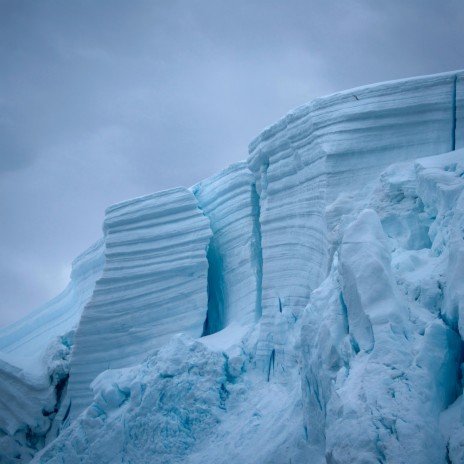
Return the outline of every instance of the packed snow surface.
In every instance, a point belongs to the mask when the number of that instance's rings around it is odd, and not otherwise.
[[[0,332],[0,462],[75,463],[315,463],[464,463],[463,341],[464,323],[464,72],[456,72],[361,87],[315,100],[295,110],[262,132],[250,145],[248,161],[236,164],[188,189],[172,189],[112,206],[106,212],[102,239],[75,261],[69,287],[60,295],[24,320]]]

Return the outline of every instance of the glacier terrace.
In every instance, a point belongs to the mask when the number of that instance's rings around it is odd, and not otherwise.
[[[189,188],[181,187],[126,201],[106,209],[102,238],[74,260],[68,286],[58,296],[18,322],[0,331],[0,463],[65,463],[248,464],[357,463],[464,464],[463,338],[464,334],[464,70],[366,86],[320,98],[298,108],[264,130],[250,143],[248,158]]]

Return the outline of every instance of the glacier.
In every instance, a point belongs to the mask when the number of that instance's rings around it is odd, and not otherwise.
[[[132,365],[142,361],[147,352],[165,344],[172,334],[181,331],[196,337],[201,336],[207,297],[207,267],[206,253],[211,233],[208,220],[200,211],[191,192],[183,188],[177,188],[118,204],[107,209],[104,224],[105,246],[105,262],[102,274],[96,283],[92,299],[85,305],[76,332],[67,396],[70,419],[91,403],[90,382],[102,371]]]
[[[180,187],[119,203],[106,209],[102,238],[74,261],[69,285],[63,293],[11,327],[0,330],[0,462],[69,463],[213,463],[464,463],[463,341],[464,329],[464,71],[458,71],[370,85],[319,98],[293,110],[250,142],[248,158],[187,189]]]

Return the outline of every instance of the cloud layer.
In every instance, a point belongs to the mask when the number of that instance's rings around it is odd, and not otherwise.
[[[246,158],[248,141],[287,111],[319,95],[366,83],[463,68],[464,4],[460,1],[407,1],[373,2],[366,0],[292,0],[285,2],[274,0],[219,2],[214,0],[108,1],[104,0],[72,2],[0,0],[0,216],[2,220],[0,248],[0,326],[16,320],[63,288],[72,258],[99,236],[104,208],[114,202],[179,185],[188,186],[235,161]]]

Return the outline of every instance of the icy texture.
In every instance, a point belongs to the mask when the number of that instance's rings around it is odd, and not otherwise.
[[[107,210],[103,242],[85,255],[82,277],[72,275],[72,289],[36,313],[31,328],[26,321],[2,332],[0,339],[0,462],[26,461],[40,449],[33,461],[44,463],[227,463],[234,462],[271,464],[368,463],[464,463],[464,403],[462,399],[464,312],[464,73],[458,72],[363,87],[318,99],[288,114],[251,142],[248,162],[236,164],[189,189],[179,188],[119,204]],[[73,329],[85,301],[74,343]]]
[[[456,80],[456,100],[455,113],[456,117],[455,134],[455,149],[464,148],[464,76],[462,73],[457,75]]]
[[[253,382],[246,376],[250,343],[239,341],[248,337],[232,323],[223,332],[195,341],[182,336],[176,336],[156,354],[150,354],[146,361],[134,368],[105,371],[93,383],[94,399],[91,405],[47,448],[34,459],[33,463],[103,463],[126,462],[170,464],[191,464],[205,462],[224,464],[232,462],[253,463],[305,462],[312,454],[305,445],[304,431],[301,425],[301,407],[298,403],[299,393],[298,383],[294,381],[291,388],[279,385],[270,385],[260,380]]]
[[[32,434],[44,441],[45,436],[50,426],[50,422],[47,418],[42,416],[42,410],[53,410],[53,392],[47,378],[37,378],[4,360],[0,360],[0,392],[1,390],[0,405],[1,410],[0,419],[0,456],[16,456],[24,459],[31,458],[34,454],[36,448]]]
[[[304,318],[302,333],[303,395],[309,442],[324,448],[327,461],[338,463],[362,462],[445,463],[448,448],[457,441],[462,429],[456,431],[447,445],[451,428],[442,426],[443,440],[439,427],[440,413],[450,405],[462,390],[460,368],[462,360],[462,341],[456,331],[459,310],[449,302],[459,300],[455,292],[463,286],[454,266],[461,260],[454,260],[454,252],[460,249],[454,241],[461,208],[459,196],[464,187],[464,149],[435,157],[421,159],[414,163],[391,166],[382,176],[377,188],[369,199],[352,200],[351,209],[338,207],[338,211],[346,218],[350,214],[358,217],[342,230],[341,244],[334,257],[329,276],[313,294]],[[444,269],[451,267],[449,277],[451,285],[445,286],[443,280]],[[419,248],[419,244],[428,244],[427,248]],[[332,215],[335,208],[329,206]]]
[[[15,458],[24,462],[29,461],[35,453],[44,446],[47,434],[51,428],[53,420],[59,408],[67,379],[69,367],[70,348],[72,343],[72,335],[68,337],[60,337],[49,344],[48,349],[43,358],[37,361],[42,361],[41,365],[47,365],[43,372],[36,370],[26,370],[13,364],[15,359],[1,353],[0,362],[0,462],[9,462],[7,458]]]
[[[446,272],[447,291],[444,303],[444,314],[446,318],[454,328],[459,330],[462,338],[464,338],[464,287],[461,282],[464,276],[464,198],[463,187],[462,183],[460,187],[461,193],[457,202],[456,210],[450,223],[450,234],[449,239],[451,252],[449,256]],[[460,166],[464,173],[464,163]]]
[[[249,166],[256,177],[257,189],[260,196],[263,265],[261,338],[258,347],[258,357],[265,363],[274,356],[279,370],[285,370],[286,326],[290,326],[309,300],[310,291],[317,287],[326,274],[327,254],[324,208],[342,192],[357,192],[391,163],[441,153],[454,149],[456,126],[456,74],[449,74],[380,84],[352,90],[318,99],[290,113],[286,117],[267,129],[250,144]],[[286,320],[283,324],[276,321],[282,311]],[[458,131],[464,130],[459,123]]]
[[[201,336],[207,309],[207,265],[206,253],[211,234],[208,220],[198,208],[194,195],[184,187],[165,191],[112,206],[107,210],[104,224],[105,240],[105,264],[101,278],[97,281],[92,298],[85,308],[76,335],[76,342],[72,357],[67,401],[72,402],[70,417],[74,417],[91,402],[90,382],[101,372],[107,369],[131,366],[142,361],[149,351],[166,343],[174,333],[183,332],[196,337]]]
[[[37,450],[44,445],[46,435],[50,429],[60,404],[69,369],[69,360],[74,337],[73,332],[77,325],[85,305],[92,296],[96,281],[101,274],[104,261],[104,242],[100,240],[83,253],[73,262],[70,282],[64,291],[48,303],[42,306],[22,320],[0,331],[0,462],[18,455],[23,461],[29,460]]]
[[[104,240],[100,240],[73,261],[70,283],[64,291],[52,300],[40,307],[25,318],[10,326],[0,330],[0,350],[17,358],[21,364],[26,364],[28,368],[34,368],[40,356],[42,356],[51,340],[68,332],[76,327],[85,304],[89,301],[93,293],[96,281],[101,274],[104,262]]]
[[[217,332],[233,321],[239,321],[244,324],[256,321],[261,314],[261,269],[262,265],[259,218],[259,200],[255,190],[254,178],[244,162],[233,165],[216,175],[192,187],[201,209],[210,220],[213,235],[208,251],[209,270],[208,279],[209,307],[205,330],[206,334]]]
[[[200,342],[189,343],[182,337],[177,336],[156,355],[152,355],[137,367],[115,370],[107,370],[92,383],[95,398],[90,407],[41,454],[34,462],[65,463],[69,464],[84,462],[101,464],[119,462],[149,462],[149,456],[157,456],[155,463],[184,463],[185,456],[199,439],[207,436],[208,432],[215,427],[223,416],[228,395],[225,364],[227,360],[219,353],[208,352]]]

